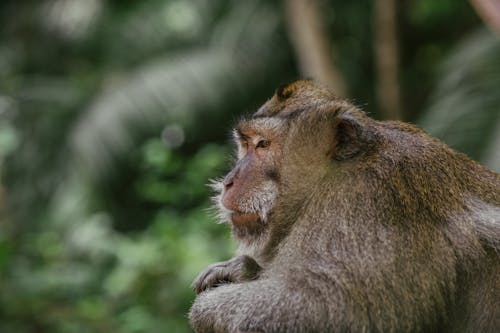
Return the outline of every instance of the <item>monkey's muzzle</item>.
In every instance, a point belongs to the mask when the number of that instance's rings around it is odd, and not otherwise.
[[[257,223],[261,220],[259,214],[255,213],[251,213],[233,212],[230,217],[232,222],[235,224],[240,225],[246,225],[250,224]]]

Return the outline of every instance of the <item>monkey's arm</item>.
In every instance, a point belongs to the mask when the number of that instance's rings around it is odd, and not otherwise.
[[[250,282],[223,285],[215,289],[205,291],[199,294],[192,307],[189,315],[192,326],[197,333],[218,333],[255,332],[272,333],[287,332],[292,333],[333,331],[330,326],[332,321],[328,319],[327,307],[322,296],[304,292],[304,290],[292,289],[281,281],[261,278]]]
[[[224,262],[221,262],[210,265],[206,270],[199,274],[193,283],[193,288],[197,294],[198,294],[205,290],[221,284],[227,283],[242,282],[256,279],[262,268],[253,258],[245,255],[241,255]]]

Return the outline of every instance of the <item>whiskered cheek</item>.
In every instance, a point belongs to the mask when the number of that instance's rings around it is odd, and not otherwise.
[[[260,216],[262,221],[266,221],[269,213],[273,208],[278,197],[278,188],[277,184],[273,181],[268,181],[263,184],[263,187],[260,192],[257,196],[257,202],[258,210],[256,211]]]
[[[268,180],[253,188],[241,191],[234,199],[234,205],[232,205],[231,209],[226,208],[223,202],[224,190],[214,197],[214,202],[218,209],[218,219],[225,222],[230,221],[230,217],[233,212],[250,213],[257,213],[262,221],[266,221],[269,213],[275,204],[278,196],[278,186],[274,181]]]

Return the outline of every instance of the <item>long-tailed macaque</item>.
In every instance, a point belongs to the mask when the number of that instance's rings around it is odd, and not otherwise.
[[[500,176],[457,152],[413,126],[402,122],[373,120],[347,101],[337,99],[331,91],[311,81],[299,81],[280,88],[255,114],[239,122],[234,130],[234,139],[238,148],[236,165],[216,186],[220,193],[217,199],[221,217],[230,222],[233,235],[239,243],[237,257],[211,266],[193,283],[198,295],[190,311],[190,321],[196,332],[457,332],[500,332]]]

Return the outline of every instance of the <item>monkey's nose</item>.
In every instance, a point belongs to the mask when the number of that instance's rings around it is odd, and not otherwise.
[[[233,185],[234,184],[234,180],[238,178],[240,168],[237,166],[231,170],[225,177],[223,181],[224,188],[226,191],[230,189]]]
[[[232,177],[229,177],[224,179],[223,183],[225,190],[227,190],[233,186],[233,181]]]

